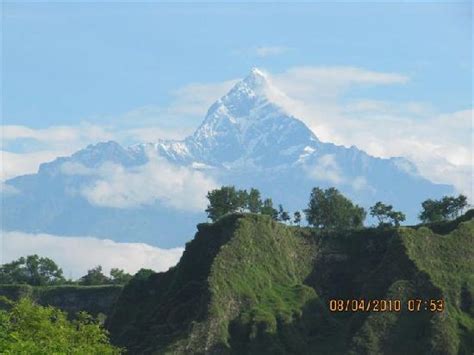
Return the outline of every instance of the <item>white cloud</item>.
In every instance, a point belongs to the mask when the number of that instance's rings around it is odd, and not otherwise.
[[[214,83],[191,83],[170,92],[172,97],[170,102],[167,106],[149,105],[133,109],[127,112],[114,120],[114,123],[120,127],[120,134],[118,140],[124,142],[152,142],[158,139],[182,139],[191,134],[202,121],[207,111],[211,105],[221,97],[226,94],[237,81],[237,79]]]
[[[59,156],[67,156],[89,144],[96,143],[102,141],[115,140],[126,145],[141,142],[154,142],[160,139],[182,139],[191,134],[200,123],[210,105],[223,95],[235,84],[237,80],[229,80],[224,82],[212,83],[191,83],[171,92],[172,99],[169,105],[165,106],[148,105],[131,110],[121,115],[100,120],[105,124],[100,125],[87,122],[69,126],[52,126],[38,129],[19,125],[7,125],[1,126],[1,133],[2,137],[0,144],[2,154],[1,163],[0,180],[2,181],[21,175],[35,173],[41,163],[53,160]],[[20,152],[17,148],[20,142],[23,147]]]
[[[289,50],[289,48],[282,46],[260,46],[256,48],[255,49],[255,54],[259,57],[265,57],[283,54]]]
[[[112,137],[111,133],[102,127],[87,123],[83,123],[76,126],[52,126],[47,128],[35,129],[29,127],[18,125],[6,125],[2,126],[2,145],[8,144],[11,140],[26,139],[32,139],[42,143],[54,144],[61,146],[67,146],[73,144],[82,143],[86,140],[92,142],[99,140],[108,140]]]
[[[333,98],[351,87],[355,85],[381,85],[406,84],[409,80],[408,76],[397,73],[390,73],[378,72],[355,67],[340,67],[336,66],[326,67],[294,67],[282,73],[272,75],[272,80],[275,84],[278,87],[289,96],[296,99],[314,100],[316,98],[322,98],[326,99]]]
[[[82,163],[72,162],[69,161],[64,163],[60,166],[60,170],[62,174],[66,175],[87,176],[91,176],[98,175],[100,170],[92,168],[87,167],[81,164]]]
[[[364,176],[357,176],[356,178],[349,182],[354,191],[361,191],[365,190],[371,192],[369,193],[375,194],[376,190],[371,186],[370,186]]]
[[[98,265],[102,265],[104,272],[108,274],[111,268],[120,268],[132,274],[142,268],[148,268],[157,271],[165,271],[178,262],[184,248],[163,249],[141,243],[121,243],[89,237],[65,237],[46,234],[32,234],[20,232],[8,232],[2,231],[2,259],[0,263],[6,263],[23,256],[35,254],[51,258],[63,269],[65,276],[75,279],[85,274],[90,269]]]
[[[19,193],[20,191],[14,187],[5,183],[2,181],[0,181],[0,193],[2,193],[4,195],[10,195]]]
[[[172,92],[175,98],[169,107],[168,111],[175,114],[184,114],[198,116],[201,120],[211,105],[230,90],[236,83],[239,79],[233,79],[222,82],[206,84],[200,83],[192,83]]]
[[[0,182],[20,175],[36,173],[41,163],[53,160],[64,153],[64,151],[43,151],[27,153],[13,153],[6,151],[1,151],[0,160],[1,169],[0,172]]]
[[[358,176],[352,179],[344,175],[333,154],[327,154],[318,158],[315,164],[309,165],[310,164],[305,165],[305,169],[310,177],[316,180],[328,182],[335,185],[343,184],[351,187],[355,191],[367,191],[374,193],[376,189],[369,185],[364,176]]]
[[[260,58],[264,58],[272,56],[277,56],[285,53],[291,50],[291,48],[285,46],[277,45],[261,45],[259,46],[253,46],[244,48],[234,49],[231,53],[235,55],[249,59],[257,57]]]
[[[315,165],[308,166],[306,167],[309,175],[313,178],[317,180],[329,182],[333,184],[339,184],[344,182],[344,179],[341,173],[341,170],[336,161],[334,155],[330,154],[326,154],[318,158]]]
[[[67,156],[82,148],[88,144],[108,140],[112,137],[112,133],[108,132],[106,128],[86,123],[82,123],[75,126],[52,126],[47,128],[35,129],[29,127],[17,125],[6,125],[1,127],[2,134],[1,145],[1,162],[0,180],[4,181],[13,177],[26,174],[36,173],[41,163],[51,161],[60,156]],[[19,151],[14,151],[9,147],[20,144],[26,140],[24,148]]]
[[[472,153],[473,130],[472,109],[443,113],[438,113],[432,104],[420,102],[396,102],[377,100],[366,98],[344,102],[344,95],[352,86],[363,85],[382,85],[405,84],[409,82],[409,77],[401,74],[376,72],[352,67],[296,67],[279,74],[270,75],[271,82],[286,94],[271,97],[291,114],[305,122],[322,141],[348,146],[354,145],[372,155],[379,157],[403,156],[413,161],[417,166],[421,174],[434,182],[452,184],[460,191],[472,197],[473,158]]]
[[[89,186],[84,187],[81,192],[90,203],[101,206],[120,208],[130,208],[142,205],[151,204],[158,201],[171,208],[189,211],[202,211],[206,206],[206,195],[208,191],[218,187],[217,183],[203,172],[187,167],[172,165],[164,159],[157,157],[150,157],[150,161],[146,164],[128,169],[118,165],[108,163],[93,171],[77,164],[64,166],[63,173],[77,173],[89,175],[96,174],[99,178]]]

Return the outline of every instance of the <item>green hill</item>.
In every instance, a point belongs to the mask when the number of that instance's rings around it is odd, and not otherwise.
[[[188,244],[179,264],[165,273],[138,273],[124,289],[107,321],[113,342],[128,349],[130,353],[149,353],[322,354],[472,354],[474,350],[474,223],[472,212],[455,222],[422,227],[383,229],[372,228],[336,234],[317,232],[307,228],[291,227],[273,221],[265,216],[251,214],[226,216],[213,224],[200,224],[195,238]],[[399,299],[403,309],[399,312],[330,312],[329,299]],[[444,312],[419,311],[409,312],[406,305],[408,299],[444,299],[447,304]]]

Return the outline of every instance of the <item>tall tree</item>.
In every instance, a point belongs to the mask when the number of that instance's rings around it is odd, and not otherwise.
[[[111,281],[107,276],[103,274],[102,270],[102,266],[99,265],[89,270],[88,270],[87,274],[81,277],[78,282],[79,284],[88,286],[95,285],[100,285],[109,284],[112,282]]]
[[[386,205],[379,201],[374,206],[370,207],[370,216],[377,218],[379,223],[379,227],[386,226],[390,226],[392,225],[399,226],[401,222],[405,220],[406,216],[402,212],[398,211],[394,211],[392,205]]]
[[[352,203],[349,199],[344,196],[335,188],[330,188],[325,190],[318,188],[313,188],[308,206],[304,211],[309,224],[321,229],[326,229],[337,230],[361,227],[365,218],[366,214],[365,210],[361,207]]]
[[[438,222],[444,220],[445,218],[442,206],[441,201],[437,201],[432,199],[429,199],[422,202],[422,211],[419,215],[419,219],[424,223],[433,222]]]
[[[224,186],[219,189],[211,190],[213,191],[208,192],[207,197],[209,201],[209,204],[206,210],[208,216],[212,221],[216,221],[221,217],[228,213],[236,212],[239,208],[243,208],[245,202],[242,193],[237,192],[234,186]]]
[[[298,225],[299,226],[301,222],[301,213],[299,211],[295,211],[297,212],[294,212],[293,219],[294,224]]]
[[[132,277],[133,276],[129,274],[124,271],[124,270],[116,268],[112,268],[110,271],[110,278],[112,283],[115,284],[120,284],[122,285],[128,283],[128,282]]]
[[[261,214],[270,216],[275,220],[279,219],[278,218],[278,212],[273,206],[273,202],[271,198],[268,198],[263,201],[263,205],[261,209]]]
[[[286,212],[281,204],[279,204],[278,215],[278,219],[283,222],[286,223],[290,220],[290,217],[287,211]]]
[[[249,194],[248,192],[247,208],[249,212],[254,213],[259,213],[261,210],[262,206],[262,202],[259,189],[251,188]]]
[[[62,269],[51,259],[46,257],[40,257],[36,254],[25,257],[21,257],[18,259],[0,266],[0,283],[9,284],[13,284],[17,283],[22,284],[29,284],[34,286],[57,285],[65,282]]]
[[[448,196],[444,196],[442,199],[438,200],[429,199],[424,201],[422,204],[422,210],[419,216],[420,220],[425,223],[430,222],[436,222],[448,220],[453,219],[459,216],[463,211],[467,205],[467,197],[461,194],[456,197]]]

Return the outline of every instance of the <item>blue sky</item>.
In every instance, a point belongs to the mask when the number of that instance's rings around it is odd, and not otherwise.
[[[217,82],[244,76],[252,66],[262,67],[272,72],[280,72],[295,66],[355,66],[377,71],[402,73],[411,77],[410,85],[403,87],[360,87],[350,92],[353,97],[370,94],[373,99],[409,100],[432,102],[442,111],[452,111],[469,108],[472,104],[471,28],[471,5],[467,3],[399,3],[233,4],[222,4],[38,3],[4,3],[3,8],[3,124],[20,124],[36,128],[75,123],[81,120],[99,120],[145,105],[164,105],[172,99],[170,92],[190,82]],[[279,54],[259,56],[256,48],[275,47],[282,49]]]

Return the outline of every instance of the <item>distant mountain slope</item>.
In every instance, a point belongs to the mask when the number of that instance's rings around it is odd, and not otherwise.
[[[390,230],[366,229],[345,234],[315,234],[308,229],[286,226],[260,215],[233,215],[225,217],[214,224],[200,224],[195,238],[188,244],[179,264],[164,274],[139,273],[125,288],[107,322],[113,341],[120,346],[126,346],[130,353],[273,354],[471,354],[474,350],[474,261],[472,257],[474,228],[473,211],[469,219],[451,226],[449,234],[439,235],[426,228],[403,228]],[[383,312],[331,313],[328,309],[328,301],[334,299],[401,299],[402,312]],[[443,313],[425,311],[407,312],[406,299],[445,299],[447,306]]]
[[[165,205],[159,199],[144,206],[121,208],[91,204],[81,191],[99,179],[94,173],[109,162],[129,170],[146,165],[151,155],[157,154],[173,165],[200,171],[221,184],[231,184],[244,188],[255,187],[292,211],[305,208],[312,186],[335,186],[358,203],[367,207],[380,200],[393,205],[407,214],[407,223],[414,223],[422,201],[428,198],[436,198],[454,191],[451,186],[434,184],[419,175],[415,166],[404,158],[384,159],[373,157],[353,146],[349,148],[320,141],[304,123],[284,111],[278,104],[278,98],[284,96],[260,70],[254,69],[248,76],[212,105],[202,123],[193,134],[182,141],[159,140],[154,143],[144,143],[124,148],[114,142],[100,143],[86,148],[68,157],[59,158],[50,163],[42,164],[37,174],[18,177],[6,182],[19,193],[2,196],[2,229],[69,235],[89,235],[110,238],[121,241],[141,241],[165,247],[182,245],[193,231],[194,225],[205,218],[202,212],[184,212]]]

